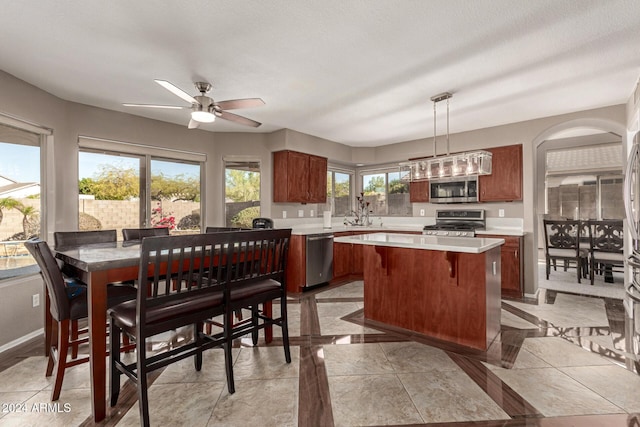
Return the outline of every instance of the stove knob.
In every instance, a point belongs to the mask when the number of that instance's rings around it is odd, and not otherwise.
[[[442,233],[444,234],[443,235],[447,236],[450,234],[448,233],[450,232],[446,231]]]
[[[463,233],[458,231],[457,233],[456,231],[456,236],[461,236],[467,233]]]

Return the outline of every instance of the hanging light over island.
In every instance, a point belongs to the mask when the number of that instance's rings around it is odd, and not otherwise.
[[[492,155],[489,151],[480,150],[451,154],[449,152],[449,100],[453,95],[449,92],[445,92],[431,97],[434,107],[434,123],[433,156],[414,159],[399,164],[402,180],[411,182],[461,176],[480,175],[486,175],[491,174],[492,168]],[[447,127],[446,134],[447,150],[446,155],[436,156],[436,107],[437,103],[444,100],[447,100]]]

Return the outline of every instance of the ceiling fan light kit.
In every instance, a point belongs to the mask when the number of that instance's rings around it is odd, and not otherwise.
[[[492,153],[482,150],[468,152],[464,152],[451,155],[449,152],[449,100],[453,95],[449,92],[445,92],[431,97],[434,107],[434,116],[433,157],[413,159],[399,164],[401,176],[401,180],[410,182],[462,176],[481,175],[487,175],[492,173]],[[446,155],[437,156],[436,151],[436,107],[437,103],[444,100],[448,101],[447,103]]]
[[[264,101],[259,98],[247,98],[215,102],[214,99],[206,95],[211,90],[212,86],[209,82],[195,82],[194,85],[201,95],[192,96],[166,80],[155,79],[154,81],[161,86],[190,104],[190,107],[162,105],[124,103],[123,106],[134,107],[159,108],[170,109],[191,109],[191,119],[188,125],[188,129],[194,129],[198,127],[200,123],[213,123],[217,117],[240,124],[253,127],[259,127],[261,123],[248,118],[227,112],[227,110],[256,107],[264,105]]]

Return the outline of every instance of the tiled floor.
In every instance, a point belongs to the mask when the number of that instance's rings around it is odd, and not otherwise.
[[[229,395],[225,385],[224,358],[221,349],[206,352],[202,372],[195,372],[191,358],[169,366],[154,376],[150,391],[150,408],[152,425],[225,426],[379,426],[383,425],[478,426],[640,426],[640,379],[637,359],[625,351],[624,308],[619,300],[568,294],[542,289],[538,303],[503,301],[502,334],[486,353],[440,342],[367,322],[362,316],[363,284],[359,280],[345,285],[317,289],[289,301],[292,363],[286,364],[277,328],[273,345],[253,347],[243,340],[234,351],[235,394]],[[45,358],[36,354],[42,347],[32,345],[21,360],[12,364],[0,355],[0,366],[9,366],[0,373],[0,426],[48,425],[58,426],[91,425],[87,364],[68,370],[60,400],[55,406],[49,400],[51,380],[44,377]],[[104,425],[130,426],[140,424],[135,393],[122,393],[117,407],[110,410]]]

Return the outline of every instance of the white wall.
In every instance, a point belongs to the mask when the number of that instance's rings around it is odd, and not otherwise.
[[[261,161],[261,198],[264,216],[280,217],[283,209],[306,209],[306,216],[313,205],[272,204],[272,183],[271,152],[283,149],[290,149],[328,157],[330,162],[344,163],[386,164],[432,154],[432,137],[375,148],[351,148],[341,144],[290,130],[282,130],[269,134],[241,133],[213,133],[200,130],[189,130],[184,126],[165,123],[127,114],[64,101],[8,74],[0,71],[0,112],[52,129],[54,144],[48,151],[51,155],[50,165],[53,169],[55,196],[49,205],[51,228],[71,230],[77,226],[77,177],[78,135],[201,152],[206,154],[208,159],[205,174],[206,190],[205,225],[222,225],[224,221],[223,185],[223,158],[228,155]],[[626,119],[625,104],[450,135],[451,152],[523,143],[524,198],[522,202],[481,204],[489,217],[497,217],[498,208],[506,209],[506,217],[523,218],[525,230],[528,234],[525,243],[525,291],[532,294],[537,289],[535,273],[535,246],[533,236],[536,215],[535,152],[540,136],[555,128],[561,128],[563,124],[584,120],[601,121],[625,128]],[[32,324],[32,331],[41,327],[41,323],[26,313],[6,317],[0,311],[0,323],[2,330],[13,330],[17,323]],[[422,208],[427,209],[431,216],[436,207],[429,204],[414,205],[414,215]],[[3,297],[13,297],[9,288],[5,287]],[[0,333],[0,347],[5,342]],[[438,152],[442,153],[444,147],[439,144]]]

